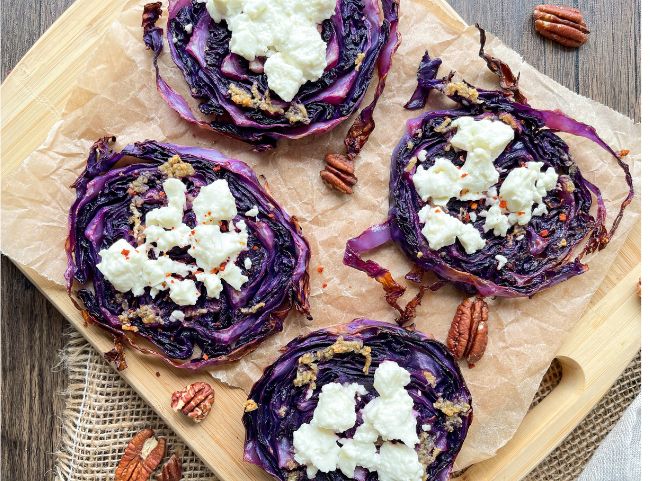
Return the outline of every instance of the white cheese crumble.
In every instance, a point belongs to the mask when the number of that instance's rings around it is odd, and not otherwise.
[[[184,321],[185,317],[185,315],[182,311],[178,310],[173,310],[170,315],[170,319],[181,321]]]
[[[511,224],[526,225],[533,215],[541,215],[546,213],[546,207],[543,203],[543,198],[549,191],[554,189],[558,180],[558,176],[553,167],[549,167],[545,172],[541,172],[543,162],[528,162],[525,167],[516,168],[511,171],[503,182],[500,189],[500,197],[505,203],[505,208],[511,213],[509,219]],[[537,208],[533,211],[533,204],[539,204]]]
[[[427,170],[420,164],[413,175],[413,182],[420,199],[436,206],[444,206],[453,198],[464,200],[479,200],[485,198],[486,209],[477,214],[485,219],[483,229],[485,233],[493,231],[494,235],[504,237],[514,224],[526,225],[532,217],[547,214],[547,208],[542,198],[557,185],[558,175],[552,167],[541,173],[542,162],[530,162],[524,167],[513,169],[504,180],[499,193],[495,185],[500,177],[493,163],[514,138],[514,130],[506,123],[485,118],[480,120],[467,116],[455,119],[450,125],[458,130],[449,141],[455,149],[466,151],[466,158],[462,167],[458,168],[448,159],[436,158],[433,165]],[[470,224],[466,224],[437,207],[426,206],[419,211],[419,222],[423,224],[422,232],[433,251],[449,245],[459,239],[466,252],[471,255],[485,246],[485,241],[478,230]],[[416,158],[422,162],[426,159],[426,151],[421,149]],[[476,213],[470,211],[469,219],[472,224],[478,219]]]
[[[332,430],[323,429],[313,424],[304,423],[293,433],[293,444],[295,452],[294,458],[298,463],[307,466],[307,477],[312,480],[319,471],[326,473],[336,471],[340,448],[337,442],[339,438]]]
[[[225,20],[231,33],[230,50],[250,61],[254,61],[257,57],[266,57],[264,71],[268,79],[268,87],[285,101],[290,102],[304,83],[317,80],[322,76],[327,64],[326,57],[326,44],[322,39],[317,26],[335,13],[336,0],[303,0],[299,2],[290,2],[283,0],[202,0],[206,5],[209,15],[218,23]]]
[[[461,171],[449,160],[445,158],[436,158],[433,165],[427,169],[420,165],[413,176],[413,181],[419,196],[425,201],[431,200],[433,204],[444,206],[450,199],[459,195],[460,191]]]
[[[338,433],[343,432],[353,427],[356,422],[356,401],[355,397],[357,393],[363,394],[367,393],[364,387],[354,383],[345,386],[337,383],[330,383],[323,386],[319,398],[316,408],[311,422],[322,428],[332,430]]]
[[[485,118],[477,121],[472,116],[458,117],[450,124],[452,128],[458,128],[455,134],[450,140],[451,145],[457,150],[463,150],[467,152],[465,162],[462,168],[464,175],[461,181],[464,192],[459,196],[460,200],[475,200],[482,199],[488,189],[498,181],[499,175],[493,163],[514,138],[514,130],[509,125],[497,120],[492,120]]]
[[[339,469],[346,477],[353,479],[356,467],[363,467],[372,472],[378,472],[379,481],[420,481],[424,474],[424,467],[420,464],[415,447],[418,441],[413,400],[405,389],[410,381],[410,374],[394,362],[385,360],[376,370],[373,384],[379,395],[368,403],[361,411],[363,420],[351,439],[340,438],[335,434],[350,430],[356,423],[356,396],[368,394],[359,384],[342,385],[338,383],[330,383],[323,386],[311,423],[305,423],[294,433],[293,440],[296,461],[307,467],[308,478],[313,479],[319,471],[327,473]],[[383,443],[378,452],[376,444],[381,434]]]
[[[380,464],[377,471],[379,476],[379,481],[421,481],[424,476],[424,468],[419,461],[417,452],[403,444],[383,443],[379,451],[380,460]]]
[[[432,207],[426,204],[418,213],[419,221],[424,224],[422,232],[432,250],[436,250],[454,243],[458,237],[466,252],[471,255],[481,249],[485,246],[485,241],[481,236],[479,231],[472,224],[465,224],[458,219],[445,212],[439,207]]]
[[[167,205],[150,211],[146,214],[145,243],[135,248],[124,239],[120,239],[99,252],[100,260],[96,267],[119,292],[132,291],[135,296],[143,295],[145,287],[149,287],[151,296],[156,297],[159,292],[168,289],[171,300],[179,306],[195,305],[200,293],[194,281],[186,278],[193,272],[197,281],[203,282],[209,297],[218,297],[222,290],[222,279],[238,291],[248,279],[235,263],[240,253],[246,249],[248,236],[246,224],[242,219],[233,225],[232,220],[237,214],[235,201],[226,180],[220,179],[201,188],[193,203],[192,208],[197,220],[197,226],[192,229],[183,222],[186,199],[186,188],[182,181],[176,178],[169,178],[162,184],[167,200]],[[189,253],[197,262],[188,264],[172,260],[164,253],[175,247],[185,247],[190,245]],[[229,231],[221,232],[219,221],[229,221]],[[149,258],[150,250],[156,255],[154,259]]]
[[[508,259],[504,256],[500,254],[498,254],[494,257],[497,262],[497,270],[501,270],[506,264],[508,261]]]
[[[252,260],[248,257],[247,256],[244,260],[244,266],[246,270],[250,270],[252,266]]]
[[[255,206],[245,212],[245,215],[249,217],[257,217],[259,214],[259,210],[258,206]]]

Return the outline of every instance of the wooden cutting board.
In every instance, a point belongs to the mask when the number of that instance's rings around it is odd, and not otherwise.
[[[640,225],[636,225],[586,313],[568,337],[558,354],[563,370],[562,382],[543,401],[528,413],[512,440],[493,458],[473,466],[457,479],[466,481],[516,480],[521,478],[546,456],[576,426],[607,391],[640,348],[640,301],[636,293],[636,285],[640,275]],[[120,12],[125,0],[77,0],[37,42],[2,84],[2,132],[1,175],[9,174],[45,139],[53,124],[60,120],[64,105],[77,77],[100,36]],[[223,481],[268,481],[270,477],[258,468],[242,462],[244,434],[241,418],[246,392],[217,383],[207,374],[189,374],[171,370],[157,361],[130,354],[128,369],[120,374],[156,411],[166,422]],[[170,392],[196,380],[209,380],[215,385],[217,402],[212,415],[198,425],[173,412],[169,406]],[[97,327],[84,327],[82,318],[70,301],[64,289],[48,282],[34,273],[25,271],[26,275],[90,342],[100,353],[112,349],[112,342]],[[464,26],[463,20],[442,0],[431,0],[433,12],[459,28]]]

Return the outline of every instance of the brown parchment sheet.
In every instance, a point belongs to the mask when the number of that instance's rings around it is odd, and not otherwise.
[[[428,0],[402,0],[400,26],[403,38],[375,115],[377,127],[356,163],[359,181],[352,196],[342,196],[326,188],[318,177],[326,151],[340,151],[350,121],[319,137],[280,143],[276,150],[261,154],[253,152],[249,146],[185,124],[163,101],[156,90],[150,52],[144,49],[140,24],[143,1],[132,0],[101,41],[72,94],[61,121],[54,126],[46,141],[11,175],[2,179],[3,251],[14,260],[64,288],[66,221],[74,193],[69,187],[82,170],[91,143],[101,136],[117,135],[116,149],[136,140],[153,139],[214,148],[245,161],[268,180],[273,196],[292,214],[297,216],[311,245],[312,312],[314,320],[310,322],[293,312],[288,318],[283,332],[264,342],[261,347],[241,361],[214,371],[214,377],[247,390],[286,342],[298,334],[361,317],[393,322],[396,314],[384,303],[381,285],[341,263],[346,240],[387,217],[389,164],[392,150],[404,132],[405,120],[419,114],[402,109],[414,88],[416,68],[425,49],[443,59],[442,75],[451,70],[474,85],[494,89],[497,80],[478,56],[478,33],[473,27],[464,29],[442,13],[441,7]],[[593,256],[587,273],[529,299],[490,300],[490,336],[486,355],[474,369],[461,368],[474,398],[474,420],[456,465],[458,469],[490,457],[511,437],[527,411],[541,379],[569,329],[574,325],[603,279],[632,226],[639,220],[640,203],[636,197],[608,249]],[[548,109],[558,108],[596,128],[600,135],[616,149],[626,149],[638,192],[640,175],[640,127],[623,115],[572,92],[535,70],[497,39],[490,36],[486,51],[508,62],[515,72],[521,72],[521,86],[533,107]],[[627,190],[621,172],[603,150],[587,140],[565,136],[584,175],[602,189],[611,220]],[[418,312],[417,328],[443,341],[461,294],[450,286],[426,296]],[[384,247],[371,256],[390,269],[400,282],[411,266],[396,247]],[[161,67],[169,82],[183,92],[189,91],[166,54]],[[432,95],[427,108],[432,109],[448,104]]]

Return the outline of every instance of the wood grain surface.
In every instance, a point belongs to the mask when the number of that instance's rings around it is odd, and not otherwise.
[[[57,366],[57,355],[64,343],[63,333],[67,323],[9,261],[2,256],[2,457],[1,469],[16,481],[32,481],[53,478],[53,453],[58,442],[59,416],[62,410],[60,394],[65,388],[65,376]],[[622,0],[615,2],[604,0],[580,0],[569,2],[583,11],[592,34],[588,43],[578,50],[569,50],[543,40],[533,32],[530,13],[537,2],[530,0],[447,0],[468,23],[476,22],[502,39],[539,70],[579,93],[601,102],[637,120],[640,114],[639,44],[640,40],[640,0]],[[1,0],[2,20],[1,48],[2,52],[1,75],[3,79],[50,24],[71,4],[72,0],[25,1]]]

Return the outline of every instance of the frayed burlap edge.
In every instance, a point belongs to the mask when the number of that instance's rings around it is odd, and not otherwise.
[[[115,469],[126,445],[135,433],[146,427],[154,428],[156,435],[167,438],[167,453],[171,454],[177,449],[181,450],[183,463],[183,480],[218,481],[211,472],[160,419],[155,413],[140,397],[104,360],[85,340],[76,330],[67,333],[68,341],[62,353],[63,363],[68,373],[68,385],[64,394],[65,406],[62,418],[63,422],[62,435],[59,449],[56,453],[55,481],[113,481]]]
[[[68,373],[68,386],[64,394],[65,402],[61,443],[56,456],[55,481],[112,481],[115,469],[126,445],[136,432],[146,427],[154,428],[156,435],[167,438],[169,455],[178,448],[183,454],[184,481],[219,481],[211,472],[160,419],[150,407],[126,383],[85,340],[76,330],[67,333],[68,341],[62,353],[62,361]],[[526,477],[524,481],[572,481],[576,479],[600,442],[612,428],[625,409],[640,392],[640,353],[630,364],[611,389],[586,418],[547,458]],[[547,371],[532,405],[538,404],[561,381],[561,366],[555,361]]]

